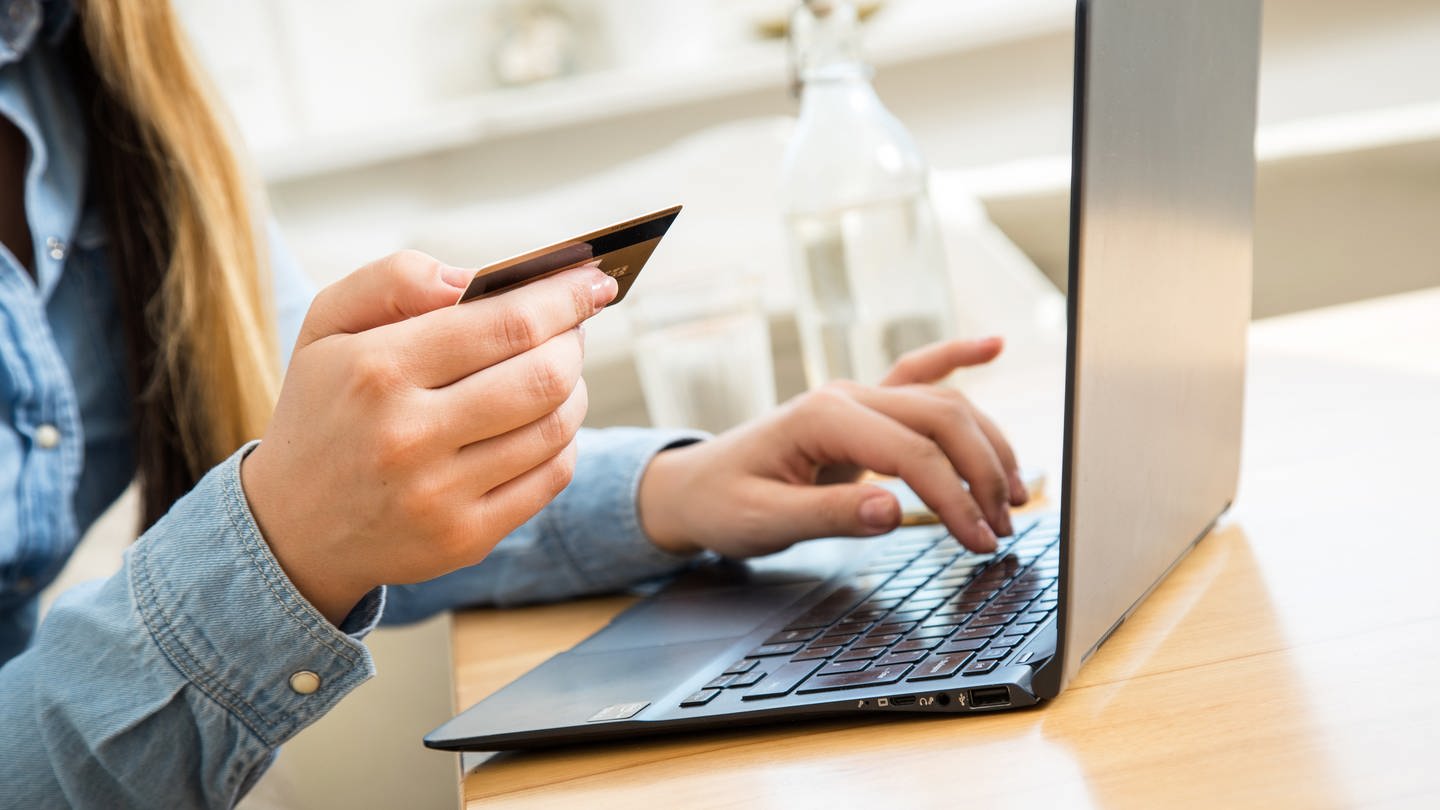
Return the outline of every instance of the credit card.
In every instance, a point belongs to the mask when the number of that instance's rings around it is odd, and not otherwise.
[[[532,281],[582,265],[595,263],[605,273],[616,279],[620,288],[609,306],[623,299],[640,271],[681,210],[677,205],[529,252],[480,268],[456,304],[460,304],[499,294]]]

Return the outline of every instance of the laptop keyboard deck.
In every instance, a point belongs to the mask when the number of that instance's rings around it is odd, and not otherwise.
[[[856,573],[850,581],[801,614],[680,703],[681,707],[705,706],[725,690],[739,691],[744,701],[761,701],[786,696],[989,673],[1011,657],[1056,610],[1057,603],[1059,517],[1047,515],[1039,520],[1016,518],[1017,534],[1001,540],[995,553],[977,554],[964,550],[944,529],[886,542],[886,550]]]

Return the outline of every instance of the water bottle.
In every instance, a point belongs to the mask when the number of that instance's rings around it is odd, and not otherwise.
[[[797,317],[807,382],[812,388],[830,379],[845,378],[875,385],[899,355],[924,344],[955,336],[954,304],[937,222],[927,191],[927,168],[909,132],[882,104],[870,82],[872,71],[859,55],[859,27],[855,7],[847,0],[803,0],[791,23],[792,63],[801,93],[800,116],[783,162],[784,207],[792,261],[797,277]]]

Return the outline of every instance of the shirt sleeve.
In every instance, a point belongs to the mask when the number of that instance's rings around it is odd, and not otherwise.
[[[636,428],[582,429],[576,469],[571,484],[537,515],[499,543],[483,562],[418,585],[388,587],[385,623],[408,623],[449,608],[480,605],[509,606],[612,591],[679,570],[695,560],[659,550],[644,533],[638,513],[637,497],[641,476],[654,455],[664,449],[703,439],[704,433]]]
[[[377,622],[385,596],[382,589],[367,595],[338,629],[317,612],[291,584],[258,531],[241,488],[238,466],[251,444],[217,467],[127,551],[121,572],[111,578],[73,588],[62,596],[42,623],[30,648],[0,668],[0,780],[7,807],[232,807],[270,763],[275,749],[373,674],[372,659],[360,640]]]

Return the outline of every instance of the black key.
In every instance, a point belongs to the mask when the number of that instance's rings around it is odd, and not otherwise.
[[[1043,587],[1026,587],[1017,589],[1013,587],[1006,592],[1006,600],[1028,600],[1037,596],[1043,591]]]
[[[987,639],[961,639],[949,641],[933,650],[937,654],[950,654],[960,652],[971,652],[985,647],[987,643]]]
[[[945,599],[937,597],[932,598],[913,598],[907,601],[904,606],[908,611],[917,612],[924,614],[943,603]]]
[[[747,701],[762,698],[783,696],[793,690],[799,682],[807,677],[819,667],[818,661],[788,663],[773,672],[748,692],[742,695],[742,699]]]
[[[1011,653],[1011,649],[1007,648],[996,649],[992,648],[981,652],[976,655],[976,660],[979,661],[994,659],[1002,659]]]
[[[919,623],[912,621],[910,622],[885,623],[877,626],[873,632],[887,634],[902,634],[914,629]]]
[[[1013,624],[1013,619],[1006,619],[999,617],[991,617],[977,616],[964,625],[967,629],[973,627],[977,629],[982,629],[986,627],[1000,627],[1002,631],[1006,631],[1009,625]]]
[[[969,656],[969,653],[963,653],[952,655],[940,655],[933,657],[916,667],[912,672],[908,680],[913,681],[944,678],[954,675]]]
[[[715,690],[722,689],[729,685],[734,679],[735,675],[723,674],[713,679],[702,687],[702,690]]]
[[[898,682],[911,667],[907,664],[899,664],[886,667],[875,667],[857,672],[807,680],[797,691],[798,694],[887,684]]]
[[[967,627],[955,633],[952,637],[954,639],[970,639],[989,638],[995,635],[1000,631],[1001,626],[976,627]]]
[[[862,638],[857,641],[852,645],[852,649],[861,649],[873,647],[885,647],[899,640],[900,636],[897,634],[891,634],[877,635],[873,634]]]
[[[826,646],[824,647],[814,647],[808,648],[792,656],[791,661],[817,660],[826,659],[834,655],[843,648],[839,646]]]
[[[834,646],[842,646],[848,644],[857,638],[858,634],[849,634],[823,636],[810,644],[807,649]]]
[[[825,635],[857,634],[863,632],[871,626],[872,622],[866,621],[854,622],[856,621],[848,621],[837,624],[825,631]]]
[[[953,626],[963,622],[963,615],[950,613],[938,612],[928,619],[920,623],[920,628],[944,626]]]
[[[828,663],[816,673],[817,677],[853,672],[861,670],[869,666],[870,662],[867,660],[853,660]]]
[[[717,689],[701,689],[683,700],[680,704],[681,707],[688,707],[703,706],[715,698],[721,691]]]
[[[999,618],[1008,621],[1018,615],[1019,611],[1001,606],[992,605],[979,613],[979,617],[984,618]]]
[[[729,683],[727,688],[740,688],[752,686],[764,678],[766,673],[760,669],[754,669],[745,673],[735,675],[733,679]]]
[[[906,635],[906,640],[921,638],[943,638],[949,635],[952,631],[956,629],[957,625],[953,624],[944,624],[933,626],[921,626]]]
[[[854,622],[872,622],[879,619],[887,614],[888,610],[878,609],[861,609],[848,614],[845,618],[845,622],[849,623]]]
[[[911,595],[915,589],[914,587],[887,587],[875,593],[875,598],[880,600],[897,599],[902,599]]]
[[[993,627],[997,628],[1009,623],[1011,616],[987,616],[982,613],[967,623],[966,629],[981,629],[989,627]]]
[[[1023,636],[1002,636],[1002,637],[991,640],[988,646],[992,649],[1007,649],[1019,645],[1023,639]]]
[[[942,642],[942,638],[922,638],[903,641],[896,644],[890,649],[894,652],[902,652],[912,650],[928,650],[937,646]]]
[[[751,659],[742,659],[733,664],[725,670],[723,674],[738,674],[748,672],[756,667],[759,661]]]
[[[885,655],[875,660],[874,665],[881,667],[895,664],[912,663],[920,660],[928,654],[925,650],[911,650],[913,651],[896,652]]]
[[[1017,623],[1006,628],[1003,635],[1023,636],[1028,633],[1036,627],[1036,623]]]
[[[806,628],[804,629],[789,629],[778,632],[767,639],[764,643],[770,645],[809,641],[821,633],[819,628]]]
[[[746,655],[747,658],[756,658],[791,654],[800,650],[804,645],[800,643],[788,643],[784,644],[767,644],[756,648]]]
[[[834,658],[835,662],[836,661],[869,660],[877,657],[886,651],[884,647],[875,647],[873,648],[865,648],[845,651]]]
[[[998,663],[998,660],[975,660],[964,668],[964,673],[967,675],[988,673],[995,668]]]
[[[1019,617],[1016,623],[1038,623],[1045,620],[1051,615],[1049,611],[1040,610],[1042,611],[1031,611]]]
[[[942,585],[932,582],[931,584],[919,590],[914,594],[914,598],[923,600],[930,599],[939,599],[944,600],[949,598],[959,591],[959,587],[947,585]]]
[[[929,610],[913,610],[908,603],[904,611],[894,613],[884,620],[884,624],[892,624],[906,622],[916,622],[922,620],[929,614]]]
[[[857,576],[849,583],[826,597],[787,625],[786,629],[797,629],[828,626],[856,605],[883,583],[888,578],[888,574]]]

